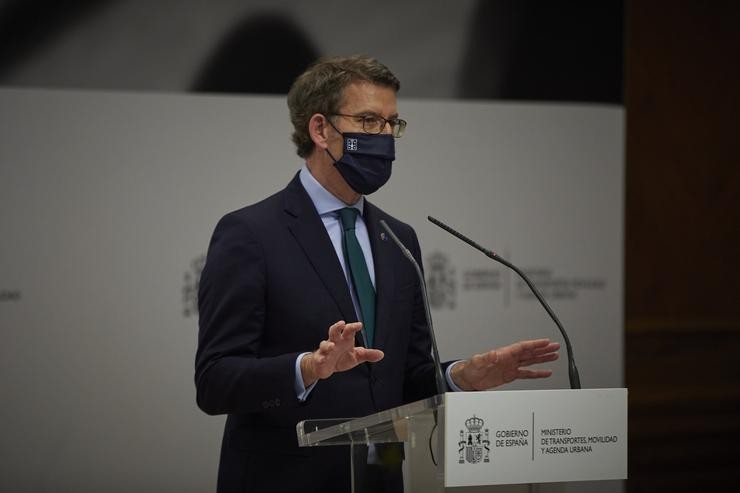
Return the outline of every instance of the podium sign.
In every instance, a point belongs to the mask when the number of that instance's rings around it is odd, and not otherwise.
[[[578,390],[499,391],[445,394],[444,417],[445,487],[619,479],[627,479],[627,389],[586,389]]]
[[[453,491],[456,487],[469,486],[481,491],[492,485],[627,479],[627,389],[585,389],[580,390],[495,391],[446,393],[356,419],[323,419],[302,421],[296,425],[298,444],[303,447],[349,445],[353,470],[351,490],[356,493],[369,491],[361,463],[368,460],[368,445],[403,443],[405,447],[403,480],[405,493],[422,493]]]

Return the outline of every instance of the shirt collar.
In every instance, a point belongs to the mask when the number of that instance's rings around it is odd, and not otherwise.
[[[299,177],[301,183],[311,199],[319,215],[323,215],[334,212],[345,207],[353,207],[359,210],[361,216],[364,209],[364,196],[361,196],[355,204],[351,205],[346,204],[332,194],[321,185],[311,173],[305,163],[300,170]]]

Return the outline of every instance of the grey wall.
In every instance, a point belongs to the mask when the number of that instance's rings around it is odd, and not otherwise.
[[[213,227],[221,214],[258,200],[285,185],[301,164],[290,144],[287,111],[283,98],[217,97],[0,89],[0,314],[0,390],[4,399],[0,411],[0,491],[206,491],[213,490],[223,418],[208,417],[195,408],[192,376],[197,327],[192,288]],[[427,213],[447,221],[531,271],[572,335],[584,387],[622,386],[622,292],[623,112],[620,108],[576,105],[485,104],[401,100],[400,111],[410,122],[406,137],[399,141],[393,179],[371,199],[418,229],[429,275],[437,282],[434,315],[443,357],[454,357],[526,337],[558,336],[543,312],[510,275],[425,221]],[[510,388],[566,388],[565,363],[557,362],[550,381],[519,384]]]

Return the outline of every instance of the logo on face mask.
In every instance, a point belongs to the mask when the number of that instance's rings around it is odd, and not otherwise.
[[[357,151],[358,149],[358,143],[357,139],[352,138],[348,138],[347,140],[346,138],[346,150],[349,151]]]

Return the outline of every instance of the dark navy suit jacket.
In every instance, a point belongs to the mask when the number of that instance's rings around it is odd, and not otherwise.
[[[299,402],[294,388],[296,358],[301,352],[314,351],[327,336],[328,327],[339,320],[357,321],[345,275],[323,224],[297,175],[285,189],[260,202],[223,216],[213,234],[199,286],[200,327],[195,376],[198,406],[208,414],[228,414],[222,445],[218,491],[349,491],[349,450],[343,447],[298,448],[294,425],[303,419],[359,417],[433,395],[435,391],[430,344],[418,282],[413,266],[381,231],[379,220],[384,219],[421,263],[418,241],[413,229],[366,201],[364,213],[374,259],[376,282],[376,316],[375,347],[385,352],[385,358],[376,364],[365,364],[318,382],[306,402]]]

